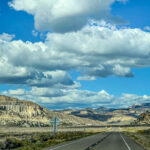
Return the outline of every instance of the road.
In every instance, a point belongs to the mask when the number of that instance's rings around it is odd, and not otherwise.
[[[67,142],[69,143],[62,144],[49,148],[45,149],[48,150],[144,150],[144,148],[143,148],[137,144],[129,138],[126,136],[120,133],[115,132],[113,133],[102,133],[92,136],[77,140],[72,142]]]

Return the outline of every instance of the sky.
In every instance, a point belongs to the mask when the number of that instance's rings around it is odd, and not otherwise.
[[[101,107],[122,108],[141,103],[150,103],[150,24],[150,1],[146,0],[73,0],[66,0],[0,0],[0,90],[0,94],[15,97],[24,100],[30,100],[50,109],[80,109],[89,107],[94,108]]]

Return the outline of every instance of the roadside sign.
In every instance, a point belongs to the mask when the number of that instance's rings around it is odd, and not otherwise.
[[[53,126],[53,132],[56,133],[57,131],[57,126],[59,125],[60,121],[58,117],[54,116],[51,120],[50,122]]]

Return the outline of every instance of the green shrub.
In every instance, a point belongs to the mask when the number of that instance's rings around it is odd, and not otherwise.
[[[7,138],[5,142],[5,148],[8,149],[12,149],[17,148],[23,146],[23,142],[22,141],[15,138]]]
[[[68,141],[69,141],[81,138],[87,136],[92,135],[93,133],[77,132],[69,132],[65,133],[64,132],[60,133],[52,134],[48,133],[44,133],[36,134],[32,135],[30,139],[22,140],[20,147],[19,147],[15,150],[40,150],[46,147],[52,146],[54,145]]]

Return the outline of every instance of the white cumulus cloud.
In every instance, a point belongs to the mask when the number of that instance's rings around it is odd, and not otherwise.
[[[53,33],[48,33],[47,38],[45,42],[38,42],[34,43],[30,42],[25,42],[18,40],[7,41],[0,39],[0,68],[1,66],[0,82],[7,82],[6,79],[8,77],[19,78],[20,76],[25,84],[34,85],[38,85],[40,81],[42,84],[49,83],[48,85],[52,84],[51,78],[52,74],[48,74],[48,72],[55,72],[61,74],[62,78],[57,78],[58,82],[69,84],[74,84],[70,77],[61,72],[66,72],[73,69],[79,71],[82,75],[77,79],[82,80],[93,80],[99,77],[115,76],[126,77],[133,77],[132,68],[144,68],[150,66],[150,32],[145,32],[140,29],[123,28],[119,29],[117,27],[106,24],[103,22],[97,26],[86,26],[81,30],[77,32],[71,32],[63,34]]]
[[[5,91],[1,93],[9,96],[13,96],[18,98],[31,100],[42,105],[48,107],[46,108],[61,109],[66,109],[71,107],[73,109],[80,108],[80,109],[89,107],[92,108],[104,107],[117,108],[123,108],[131,106],[134,104],[138,104],[147,103],[150,101],[150,96],[146,95],[141,96],[133,94],[123,94],[119,97],[115,97],[115,96],[110,94],[103,90],[98,92],[94,92],[85,90],[71,89],[60,89],[42,88],[38,88],[34,87],[29,91],[24,91],[21,89]]]
[[[128,77],[133,77],[132,68],[144,68],[150,66],[150,33],[137,28],[136,29],[126,28],[118,28],[110,24],[106,24],[104,21],[97,24],[97,26],[93,25],[87,25],[79,31],[62,34],[56,33],[48,33],[45,42],[24,42],[20,40],[8,40],[0,39],[0,71],[1,69],[0,80],[0,84],[12,84],[25,85],[31,88],[31,90],[24,93],[21,91],[4,91],[5,94],[27,99],[33,100],[37,100],[38,103],[50,103],[52,107],[62,103],[62,107],[68,107],[71,105],[74,107],[82,106],[80,107],[92,106],[94,107],[102,105],[110,107],[111,106],[121,107],[140,102],[145,102],[149,101],[149,96],[127,95],[123,95],[119,98],[109,94],[104,91],[96,92],[79,90],[81,86],[80,83],[73,81],[71,77],[68,73],[71,70],[76,70],[80,72],[79,80],[93,80],[99,77],[115,76]]]
[[[127,0],[68,0],[19,0],[13,0],[9,2],[10,7],[12,7],[16,10],[19,11],[24,11],[34,16],[35,24],[35,28],[38,30],[50,30],[56,32],[65,32],[78,30],[80,29],[87,24],[88,20],[91,19],[100,20],[105,18],[109,16],[110,10],[111,5],[116,1],[124,2]]]
[[[6,41],[11,41],[15,36],[13,33],[12,35],[5,33],[1,34],[0,35],[0,39]]]

